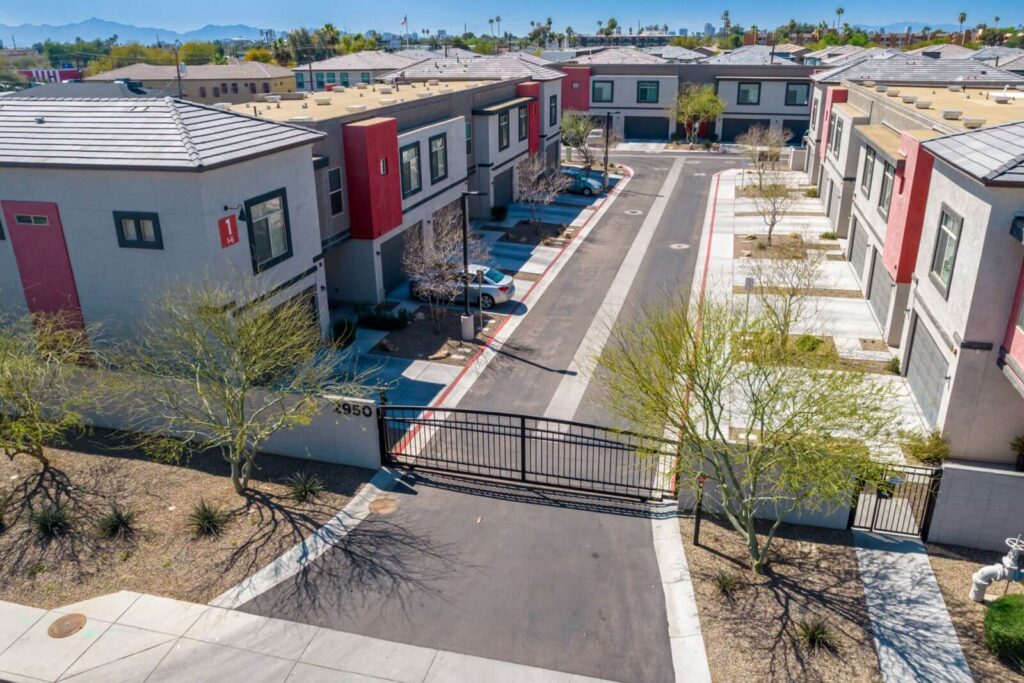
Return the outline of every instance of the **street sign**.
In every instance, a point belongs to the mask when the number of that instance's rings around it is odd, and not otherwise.
[[[218,224],[221,247],[226,248],[235,244],[239,241],[238,223],[236,215],[231,214],[218,220]]]

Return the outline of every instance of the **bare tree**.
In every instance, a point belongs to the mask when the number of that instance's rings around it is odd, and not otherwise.
[[[590,147],[589,134],[595,128],[591,116],[583,112],[567,110],[563,112],[560,129],[562,143],[578,156],[585,169],[590,170],[594,163],[594,150]]]
[[[441,333],[448,307],[466,287],[462,264],[463,256],[463,212],[460,203],[455,203],[444,207],[434,214],[431,232],[426,232],[421,228],[407,237],[403,257],[404,269],[414,284],[416,297],[428,303],[435,333]],[[470,229],[467,234],[468,257],[470,262],[479,264],[490,260],[489,245],[476,231]]]
[[[773,232],[776,227],[785,217],[793,202],[792,192],[783,174],[772,171],[759,175],[759,185],[754,192],[753,199],[755,208],[767,227],[767,243],[770,248],[772,244]]]
[[[754,125],[736,138],[736,142],[741,145],[748,162],[748,169],[753,171],[757,190],[761,190],[767,182],[769,174],[775,171],[781,158],[782,151],[792,134],[788,129],[773,129],[758,125]]]
[[[366,374],[347,374],[343,357],[321,343],[320,333],[307,296],[301,295],[279,302],[267,297],[252,278],[245,284],[229,286],[206,282],[175,287],[160,297],[152,315],[143,322],[139,338],[126,348],[119,361],[131,382],[132,425],[144,450],[155,458],[173,461],[196,452],[217,452],[229,463],[235,492],[245,496],[260,448],[273,434],[309,423],[322,411],[324,396],[363,396],[369,393]]]
[[[820,299],[813,294],[818,281],[819,270],[824,260],[823,251],[809,249],[804,255],[798,246],[793,245],[786,248],[779,258],[752,258],[744,261],[744,270],[753,281],[754,287],[752,292],[763,320],[779,344],[785,348],[794,329],[818,320],[819,326],[824,324],[822,307],[818,304]],[[790,249],[793,253],[784,253]]]
[[[558,169],[549,169],[539,155],[528,155],[518,166],[519,188],[519,199],[529,205],[531,214],[531,222],[539,232],[543,220],[544,209],[556,199],[558,195],[566,190],[573,181]]]

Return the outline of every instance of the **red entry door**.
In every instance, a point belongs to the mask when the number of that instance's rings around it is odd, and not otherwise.
[[[70,323],[80,326],[84,324],[76,285],[66,245],[57,204],[49,203],[4,201],[0,203],[13,248],[25,297],[30,313],[54,314],[61,313],[68,316]]]

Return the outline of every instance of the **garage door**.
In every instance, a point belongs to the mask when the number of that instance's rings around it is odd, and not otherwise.
[[[839,214],[839,209],[842,197],[841,193],[842,185],[834,183],[830,179],[830,186],[829,203],[827,209],[827,214],[834,227],[838,224]]]
[[[864,268],[867,252],[867,237],[861,225],[860,227],[855,221],[852,230],[850,260],[853,266],[857,281],[861,282],[864,275]]]
[[[652,117],[626,116],[624,119],[624,135],[626,139],[637,139],[664,140],[668,139],[669,122],[667,118],[654,116]]]
[[[550,167],[558,166],[559,162],[560,143],[556,141],[547,148],[546,153],[546,164]]]
[[[918,317],[914,325],[912,339],[906,366],[906,376],[912,392],[929,426],[935,426],[937,420],[948,371],[948,363],[932,336]]]
[[[893,292],[893,282],[888,273],[879,252],[874,251],[874,255],[870,289],[868,295],[868,300],[880,326],[885,329]]]
[[[399,234],[387,240],[381,244],[380,253],[384,290],[388,292],[402,283],[406,278],[402,262],[406,237],[410,231],[419,230],[420,223],[417,224]]]
[[[792,134],[788,141],[789,145],[803,146],[803,138],[809,128],[809,120],[796,119],[798,120],[783,120],[783,128],[789,130]]]
[[[494,206],[507,206],[513,201],[513,169],[509,169],[500,173],[494,178],[493,185]]]
[[[735,138],[745,132],[751,127],[755,125],[760,125],[766,129],[770,127],[770,119],[738,118],[723,119],[721,142],[730,143],[735,142]]]

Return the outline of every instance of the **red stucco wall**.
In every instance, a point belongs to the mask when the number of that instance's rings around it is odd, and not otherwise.
[[[347,185],[353,237],[359,239],[374,239],[401,225],[402,217],[401,174],[399,163],[397,136],[397,123],[395,119],[380,117],[343,126],[343,143]],[[387,160],[387,175],[381,175],[380,161]],[[426,158],[421,158],[421,165],[427,162]]]
[[[517,85],[516,90],[517,97],[533,97],[535,100],[528,105],[528,121],[529,125],[528,140],[528,148],[529,154],[533,155],[537,154],[540,149],[540,115],[541,83],[537,82],[525,82]]]
[[[910,283],[915,267],[922,234],[924,215],[928,199],[933,163],[933,158],[921,145],[919,140],[905,133],[901,135],[900,152],[906,163],[896,169],[893,192],[888,215],[883,257],[883,264],[896,283]]]
[[[567,75],[562,80],[562,110],[589,111],[589,104],[591,72],[591,67],[581,66],[566,66],[561,68]],[[573,87],[574,82],[578,87]]]

